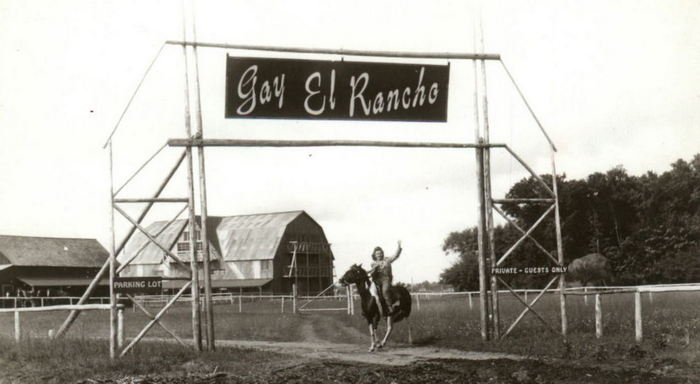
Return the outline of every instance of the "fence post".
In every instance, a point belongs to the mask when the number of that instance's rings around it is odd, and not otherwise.
[[[285,300],[283,296],[281,299],[281,313],[284,313],[284,300]]]
[[[653,292],[651,291],[649,291],[648,294],[649,303],[653,303]]]
[[[470,310],[473,309],[473,301],[472,294],[470,291],[468,294],[469,308]]]
[[[420,296],[418,293],[416,296],[416,305],[417,303],[416,309],[419,310],[420,310],[420,305],[421,307],[420,300]]]
[[[242,297],[243,296],[239,295],[238,300],[238,308],[240,314],[242,311]]]
[[[527,302],[528,302],[528,291],[526,288],[524,291],[524,301]]]
[[[125,338],[124,331],[124,309],[120,307],[117,311],[117,346],[120,350],[123,347]]]
[[[584,305],[588,305],[588,298],[587,291],[587,287],[584,287]]]
[[[18,299],[16,296],[14,299],[14,308],[17,308],[18,304]]]
[[[350,286],[346,286],[346,296],[347,304],[346,306],[348,315],[351,315],[351,311],[350,304],[351,306],[350,299]]]
[[[635,340],[638,344],[641,342],[643,337],[642,320],[642,312],[641,293],[637,290],[635,293]]]
[[[350,287],[350,297],[351,311],[351,315],[355,316],[353,315],[355,314],[354,307],[355,309],[354,302],[354,289],[352,285],[348,287]]]
[[[295,314],[297,313],[297,288],[296,284],[292,284],[292,313]]]
[[[14,314],[14,318],[15,338],[15,342],[19,344],[21,340],[21,335],[20,316],[20,312],[15,310]]]
[[[603,335],[602,309],[602,300],[600,294],[595,294],[595,320],[596,334],[596,338],[600,339]]]

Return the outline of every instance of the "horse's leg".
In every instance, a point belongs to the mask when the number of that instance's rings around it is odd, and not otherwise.
[[[370,352],[374,351],[376,342],[375,331],[374,325],[373,325],[371,321],[368,325],[369,328],[370,338],[371,343],[369,348],[368,351]]]
[[[383,347],[386,343],[392,331],[393,327],[393,318],[391,317],[387,317],[387,329],[385,335],[383,339],[379,345],[379,348]]]

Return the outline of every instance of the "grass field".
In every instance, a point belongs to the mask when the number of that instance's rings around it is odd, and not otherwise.
[[[504,352],[578,364],[611,364],[651,372],[665,366],[681,367],[687,372],[700,372],[700,293],[654,293],[653,303],[647,295],[643,295],[644,342],[638,345],[634,342],[634,306],[632,294],[607,295],[603,299],[604,338],[595,339],[593,297],[586,306],[583,297],[568,297],[569,341],[565,344],[559,335],[558,295],[547,295],[535,306],[554,329],[555,333],[529,313],[521,323],[504,341],[483,343],[480,338],[478,305],[475,299],[471,310],[465,296],[422,297],[419,310],[415,300],[410,320],[414,344],[467,350]],[[197,369],[203,372],[222,365],[233,371],[260,374],[270,371],[261,370],[260,361],[281,365],[294,364],[293,358],[255,351],[225,350],[204,358],[195,356],[191,350],[169,343],[141,343],[125,358],[113,363],[109,361],[107,343],[109,314],[105,311],[84,312],[68,333],[68,338],[53,342],[46,338],[49,329],[57,329],[67,312],[24,313],[21,318],[23,336],[21,344],[15,345],[13,341],[14,319],[12,314],[0,314],[0,362],[4,372],[15,372],[33,378],[49,375],[54,382],[63,382],[104,372],[117,372],[121,374],[143,374],[175,370],[181,373],[180,366],[197,357]],[[281,301],[243,302],[242,313],[238,312],[238,302],[215,305],[216,339],[328,342],[358,344],[358,350],[364,350],[368,343],[367,328],[357,303],[354,317],[342,312],[291,314],[291,303],[286,303],[285,313],[281,313]],[[190,303],[182,303],[171,309],[162,320],[182,338],[192,338]],[[149,320],[139,310],[127,309],[125,315],[125,330],[127,339],[135,336]],[[502,327],[506,328],[523,308],[514,298],[504,295],[501,299]],[[405,344],[409,338],[406,323],[399,323],[391,340],[395,344]],[[311,307],[344,307],[346,302],[334,299],[315,302]],[[147,337],[168,337],[163,330],[155,325]],[[151,312],[157,313],[158,307],[150,307]]]
[[[551,325],[553,332],[530,313],[507,338],[497,342],[481,343],[477,299],[473,303],[473,309],[469,309],[465,296],[422,297],[419,311],[414,299],[413,312],[410,319],[414,344],[470,350],[498,351],[531,356],[560,357],[595,360],[647,355],[672,358],[700,367],[700,293],[654,293],[653,303],[647,295],[643,295],[644,342],[638,347],[634,341],[634,306],[632,294],[603,295],[604,338],[595,339],[593,296],[585,306],[583,297],[569,297],[567,307],[569,326],[568,344],[563,343],[558,333],[559,328],[558,295],[545,295],[535,307]],[[244,302],[242,313],[238,313],[238,303],[215,305],[215,326],[217,339],[269,340],[274,341],[303,341],[309,339],[365,345],[368,341],[366,324],[356,303],[356,314],[352,317],[343,312],[329,312],[292,315],[290,302],[285,303],[285,313],[280,313],[281,303],[277,301]],[[63,312],[22,314],[22,333],[26,340],[45,338],[49,329],[57,329],[67,314]],[[84,312],[68,334],[72,338],[83,340],[108,335],[108,312]],[[191,314],[187,303],[182,303],[170,310],[163,319],[164,323],[182,338],[191,338]],[[504,294],[501,298],[501,317],[504,330],[524,307],[514,299]],[[126,338],[134,337],[148,320],[139,310],[127,309],[125,317]],[[13,334],[13,314],[0,314],[0,335],[10,338]],[[392,340],[398,343],[406,343],[409,337],[405,322],[396,327]],[[346,302],[333,299],[315,303],[311,306],[344,307]],[[155,325],[147,336],[168,337],[163,330]],[[151,312],[157,312],[158,307],[152,307]]]

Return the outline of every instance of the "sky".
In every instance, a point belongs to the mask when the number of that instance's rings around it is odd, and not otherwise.
[[[693,1],[496,1],[483,4],[466,1],[278,1],[195,2],[197,37],[200,41],[238,44],[424,52],[475,52],[475,20],[482,19],[485,52],[499,53],[557,147],[557,171],[576,179],[623,164],[630,174],[665,171],[673,161],[700,153],[700,40],[700,3]],[[181,1],[43,1],[0,0],[0,234],[96,238],[106,247],[110,244],[109,155],[102,147],[147,68],[165,40],[182,40]],[[305,210],[322,225],[336,256],[336,271],[339,275],[353,262],[369,263],[371,251],[377,244],[392,252],[398,239],[403,240],[404,252],[393,268],[396,279],[404,282],[433,280],[456,259],[440,249],[447,234],[476,224],[477,210],[475,156],[472,150],[345,148],[263,149],[239,148],[208,148],[206,152],[209,215]],[[392,123],[371,121],[251,120],[224,118],[225,54],[252,56],[338,60],[338,56],[199,49],[199,60],[204,136],[209,138],[326,139],[474,142],[474,74],[472,62],[451,60],[447,123]],[[184,137],[184,61],[181,47],[164,46],[114,136],[114,183],[117,188],[170,137]],[[495,62],[487,64],[487,88],[491,141],[507,143],[539,173],[551,173],[550,156],[545,140],[500,66]],[[166,147],[118,196],[143,197],[153,193],[180,150]],[[493,193],[497,198],[527,174],[512,158],[493,150]],[[182,168],[162,195],[178,197],[186,194],[186,179]],[[146,221],[169,218],[180,208],[174,205],[156,208]],[[446,64],[445,60],[407,60],[342,57],[346,60]],[[117,239],[123,235],[128,223],[116,217]]]

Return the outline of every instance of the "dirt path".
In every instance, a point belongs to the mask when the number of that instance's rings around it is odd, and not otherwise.
[[[314,359],[333,359],[343,361],[368,363],[394,366],[401,365],[407,365],[415,362],[436,359],[474,360],[487,360],[500,359],[523,360],[524,357],[510,354],[483,352],[467,352],[458,350],[432,347],[392,346],[378,352],[368,353],[365,345],[349,344],[336,344],[325,342],[282,342],[235,340],[217,340],[218,345],[227,347],[244,348],[296,355]]]

